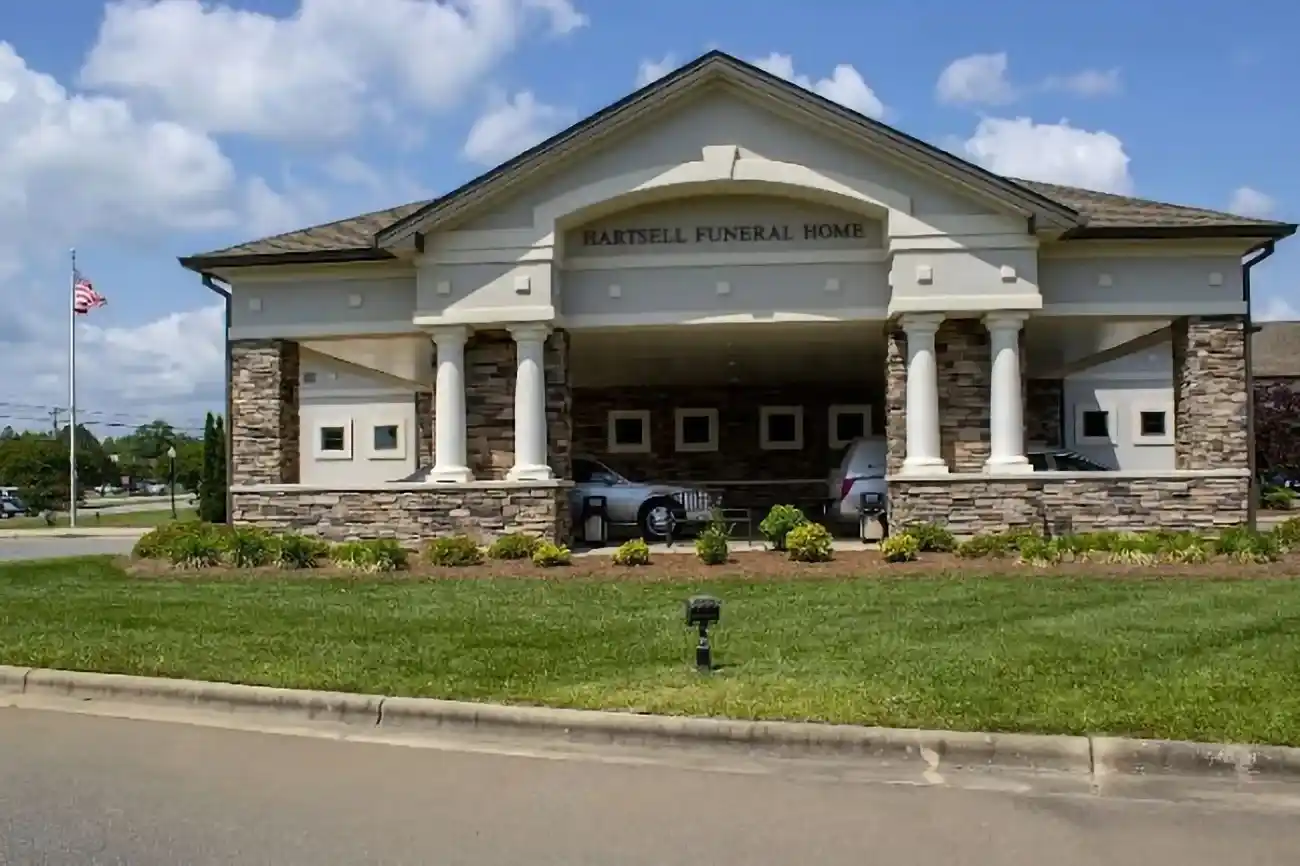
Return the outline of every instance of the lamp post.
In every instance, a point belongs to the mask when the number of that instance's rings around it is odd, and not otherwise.
[[[169,446],[166,453],[169,459],[169,481],[171,514],[173,520],[177,519],[177,513],[175,495],[175,461],[177,452],[174,446]]]

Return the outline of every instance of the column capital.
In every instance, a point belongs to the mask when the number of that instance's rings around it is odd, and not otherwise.
[[[464,345],[468,340],[471,330],[467,325],[448,325],[446,326],[439,326],[428,329],[431,338],[436,345],[452,347]]]
[[[904,332],[910,335],[915,334],[932,334],[936,333],[946,318],[944,313],[905,313],[900,316],[899,322]]]
[[[531,341],[543,341],[552,333],[552,328],[548,323],[534,322],[508,325],[507,329],[516,342]]]
[[[1017,331],[1022,328],[1028,317],[1028,313],[1021,311],[990,311],[983,316],[983,322],[989,331],[1000,330]]]

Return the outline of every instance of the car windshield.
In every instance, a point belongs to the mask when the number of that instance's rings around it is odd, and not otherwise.
[[[618,473],[598,462],[588,459],[578,458],[573,461],[572,468],[574,482],[580,484],[617,484],[624,480]]]

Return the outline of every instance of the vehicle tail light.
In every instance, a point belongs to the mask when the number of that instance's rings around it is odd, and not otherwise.
[[[842,500],[848,497],[855,483],[860,479],[855,476],[846,476],[842,481],[841,485],[840,498]]]

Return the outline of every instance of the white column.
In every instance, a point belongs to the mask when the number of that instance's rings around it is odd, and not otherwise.
[[[903,315],[901,324],[906,336],[907,350],[906,403],[906,453],[902,469],[903,474],[927,475],[947,473],[948,468],[941,455],[937,359],[935,348],[935,336],[944,318],[943,314]]]
[[[461,483],[473,480],[472,472],[467,466],[467,450],[464,351],[469,334],[468,328],[461,325],[434,329],[433,338],[436,345],[437,365],[435,393],[435,423],[434,464],[429,477],[431,481],[447,483]]]
[[[526,481],[551,480],[554,474],[548,464],[548,430],[546,410],[546,387],[544,365],[545,341],[551,330],[547,325],[530,324],[509,327],[516,344],[517,364],[514,407],[515,419],[515,463],[508,475],[509,480]]]
[[[1024,453],[1024,420],[1022,376],[1020,366],[1020,332],[1026,317],[1022,312],[988,313],[983,320],[990,334],[991,346],[990,413],[990,456],[986,462],[986,471],[1001,473],[1028,473],[1033,471]]]

